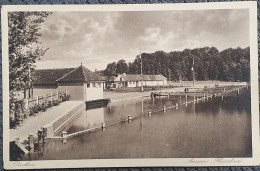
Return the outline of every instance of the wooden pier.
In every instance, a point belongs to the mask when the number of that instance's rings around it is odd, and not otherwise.
[[[150,97],[152,98],[164,96],[170,97],[171,96],[180,96],[178,97],[185,96],[193,96],[198,97],[211,95],[224,94],[228,94],[228,93],[236,91],[238,94],[240,90],[240,89],[247,88],[249,87],[247,86],[221,86],[223,87],[206,88],[208,87],[200,88],[185,88],[184,91],[172,91],[174,92],[169,91],[155,92],[151,92]]]

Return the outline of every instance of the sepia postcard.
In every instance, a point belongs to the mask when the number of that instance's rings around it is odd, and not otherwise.
[[[257,21],[257,2],[249,1],[245,2],[228,2],[173,4],[96,5],[6,5],[1,8],[2,24],[3,121],[4,169],[79,168],[117,167],[232,166],[253,166],[260,165],[258,68]]]

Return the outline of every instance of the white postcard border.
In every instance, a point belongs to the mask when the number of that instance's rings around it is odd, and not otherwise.
[[[4,147],[3,149],[4,169],[30,169],[53,168],[78,168],[109,167],[147,167],[166,166],[164,167],[173,166],[182,166],[186,167],[191,166],[251,166],[260,165],[259,134],[259,112],[258,105],[259,107],[258,74],[258,61],[257,26],[257,2],[255,1],[247,2],[222,2],[200,3],[172,4],[145,4],[123,5],[119,4],[115,5],[16,5],[2,6],[2,69],[3,91],[3,143]],[[221,159],[211,158],[171,158],[149,159],[92,159],[70,160],[53,160],[31,161],[9,161],[9,100],[9,84],[8,63],[9,65],[8,56],[8,35],[7,12],[10,11],[154,11],[177,10],[206,10],[209,9],[249,9],[250,15],[250,56],[251,96],[252,130],[252,149],[253,158],[225,158]]]

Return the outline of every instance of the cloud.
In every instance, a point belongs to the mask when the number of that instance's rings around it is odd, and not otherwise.
[[[91,69],[104,69],[108,63],[124,59],[128,62],[134,60],[140,49],[144,52],[151,53],[159,50],[163,50],[167,52],[189,48],[195,48],[207,46],[215,46],[220,50],[231,47],[245,47],[249,46],[249,17],[248,10],[241,9],[235,10],[201,10],[179,11],[136,11],[114,12],[104,11],[106,12],[55,12],[45,20],[42,26],[42,46],[50,48],[42,59],[37,65],[38,68],[45,67],[49,62],[52,67],[63,67],[71,65],[76,66],[83,62]]]

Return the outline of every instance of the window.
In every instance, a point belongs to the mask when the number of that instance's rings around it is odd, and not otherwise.
[[[90,88],[90,83],[87,83],[87,88]]]

